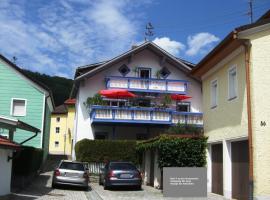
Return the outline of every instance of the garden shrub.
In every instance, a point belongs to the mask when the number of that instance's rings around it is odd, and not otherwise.
[[[136,164],[138,163],[138,156],[136,152],[136,141],[128,140],[94,140],[84,139],[76,143],[75,148],[76,159],[79,161],[88,162],[96,162],[117,161],[130,161]]]
[[[155,149],[158,151],[158,164],[161,169],[164,167],[204,167],[206,164],[206,156],[207,138],[202,136],[200,137],[180,137],[167,135],[163,135],[149,141],[143,142],[138,143],[136,148],[138,153],[140,154],[145,151]]]
[[[17,154],[13,160],[13,165],[12,163],[13,169],[13,173],[16,175],[26,175],[37,172],[41,166],[43,158],[43,151],[42,149],[26,146],[22,146],[23,149],[21,151],[16,153]]]

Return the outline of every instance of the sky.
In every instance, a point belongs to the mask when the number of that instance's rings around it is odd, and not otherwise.
[[[156,43],[173,55],[194,63],[197,63],[231,31],[238,26],[250,23],[250,19],[247,13],[249,9],[248,0],[131,0],[0,0],[0,53],[11,60],[16,56],[16,64],[23,68],[51,75],[72,78],[77,67],[110,59],[130,49],[132,45],[140,44],[144,41],[146,23],[152,22],[154,35],[148,39]],[[270,8],[270,0],[253,0],[254,21]]]

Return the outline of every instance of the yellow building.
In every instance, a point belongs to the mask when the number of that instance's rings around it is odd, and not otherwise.
[[[270,82],[270,10],[254,23],[239,27],[233,31],[203,59],[199,63],[192,73],[202,80],[203,90],[204,133],[208,138],[208,156],[207,160],[208,176],[208,191],[223,195],[228,198],[241,199],[247,199],[251,193],[255,199],[270,199],[270,136],[268,128],[270,124],[270,92],[269,88]]]
[[[61,155],[71,155],[72,153],[73,139],[73,129],[75,113],[75,99],[67,99],[64,104],[59,106],[55,108],[51,115],[51,122],[50,137],[49,152],[50,154]]]

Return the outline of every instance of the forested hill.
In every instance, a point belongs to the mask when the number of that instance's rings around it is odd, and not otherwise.
[[[68,99],[70,94],[73,82],[73,81],[74,80],[56,76],[50,76],[45,74],[41,74],[37,72],[33,72],[28,70],[22,69],[25,73],[31,77],[47,86],[49,88],[50,88],[53,94],[55,105],[56,106],[63,104],[66,99]]]

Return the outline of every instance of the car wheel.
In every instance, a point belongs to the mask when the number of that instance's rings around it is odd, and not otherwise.
[[[56,188],[56,184],[54,183],[52,183],[51,188],[55,189]]]
[[[100,179],[99,181],[99,185],[103,185],[102,181]]]
[[[108,187],[106,181],[104,179],[103,184],[103,186],[104,190],[108,190]]]
[[[142,190],[142,186],[140,185],[135,188],[138,190]]]

